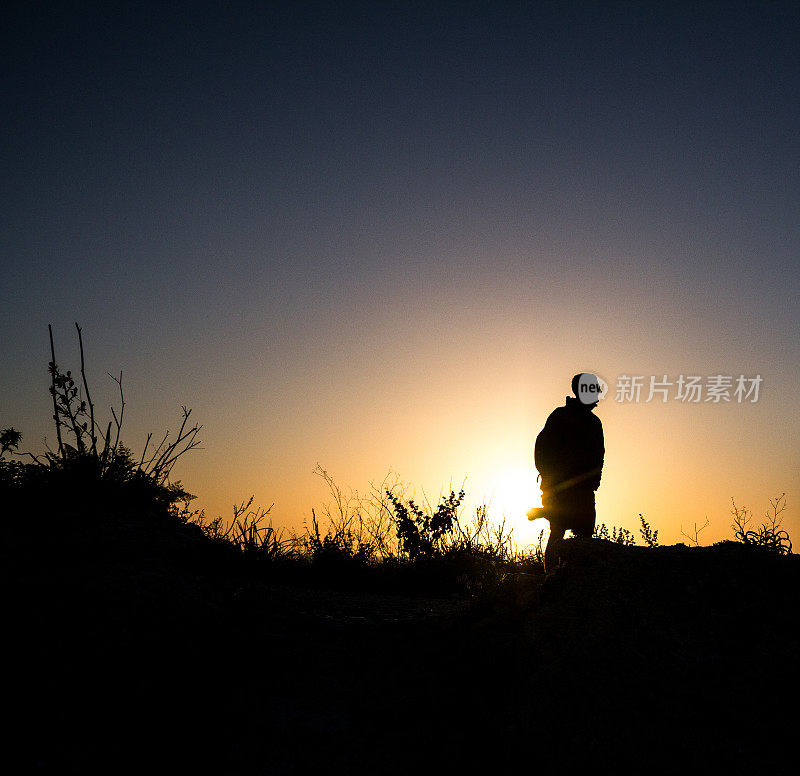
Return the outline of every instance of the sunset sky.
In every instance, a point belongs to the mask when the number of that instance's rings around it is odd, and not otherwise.
[[[609,396],[596,408],[606,435],[606,467],[597,499],[599,521],[637,531],[641,511],[668,544],[708,518],[703,544],[729,537],[731,497],[762,518],[770,497],[787,492],[786,528],[800,542],[800,272],[800,6],[796,3],[373,3],[25,3],[3,13],[0,247],[0,426],[21,429],[26,450],[54,444],[47,370],[50,322],[61,366],[79,368],[75,320],[83,327],[93,399],[106,419],[117,388],[106,374],[123,372],[126,403],[125,442],[139,453],[147,433],[177,428],[182,403],[193,408],[205,449],[191,452],[174,471],[209,513],[229,515],[231,505],[252,495],[280,524],[296,529],[327,500],[323,481],[311,473],[319,462],[342,487],[366,491],[391,471],[430,500],[463,482],[471,504],[489,499],[525,543],[535,534],[522,512],[537,501],[532,443],[550,411],[563,402],[573,373],[591,369],[610,383]],[[682,402],[671,395],[646,402],[651,378],[732,376],[730,402]],[[644,377],[641,401],[617,401],[616,387],[623,375]],[[738,401],[733,392],[737,377],[762,377],[758,401]]]

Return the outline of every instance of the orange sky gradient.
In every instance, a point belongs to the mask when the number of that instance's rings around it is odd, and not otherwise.
[[[614,292],[600,281],[574,301],[566,284],[559,301],[546,280],[514,289],[487,284],[473,292],[483,303],[476,307],[456,297],[434,306],[423,292],[410,311],[363,312],[333,320],[318,311],[308,313],[320,326],[293,344],[304,357],[274,351],[267,340],[250,351],[202,346],[207,337],[185,338],[186,359],[158,372],[158,351],[144,358],[100,332],[84,331],[97,405],[114,402],[113,384],[103,373],[124,370],[126,391],[126,442],[139,451],[147,432],[176,428],[180,402],[193,408],[205,449],[189,452],[174,471],[209,515],[231,516],[231,505],[254,495],[256,505],[271,505],[274,525],[297,531],[329,498],[325,484],[311,472],[319,463],[341,487],[365,493],[392,471],[414,492],[435,502],[443,490],[466,488],[465,518],[485,500],[495,521],[503,515],[521,547],[533,541],[542,525],[529,523],[522,513],[519,490],[528,478],[529,506],[540,503],[532,457],[533,443],[549,412],[564,401],[573,372],[594,370],[610,384],[609,394],[595,410],[605,426],[606,463],[597,499],[598,522],[627,528],[638,537],[640,511],[666,544],[687,540],[680,534],[709,521],[701,543],[731,538],[731,496],[761,519],[771,497],[787,492],[786,529],[798,535],[798,417],[785,409],[794,376],[777,347],[760,348],[748,338],[748,320],[721,316],[719,305],[695,309],[684,299],[677,309],[667,306],[670,295],[629,282]],[[639,403],[616,402],[614,392],[620,374],[677,378],[678,374],[763,376],[758,402],[686,404],[676,400],[646,402],[647,385]],[[29,441],[47,433],[46,373],[43,364],[27,376],[34,401],[16,422]],[[55,327],[60,363],[78,356],[70,327],[65,320]]]

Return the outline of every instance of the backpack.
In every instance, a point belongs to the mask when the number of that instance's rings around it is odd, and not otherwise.
[[[538,478],[547,478],[552,475],[557,467],[559,458],[558,451],[558,431],[548,417],[548,421],[536,437],[534,449],[534,463],[538,473]]]

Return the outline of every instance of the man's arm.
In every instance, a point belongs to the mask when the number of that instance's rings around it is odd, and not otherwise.
[[[597,490],[600,484],[604,462],[604,456],[605,452],[604,443],[604,438],[602,424],[598,417],[597,422],[597,452],[596,465],[597,469],[596,478],[593,479],[592,484],[593,490]]]

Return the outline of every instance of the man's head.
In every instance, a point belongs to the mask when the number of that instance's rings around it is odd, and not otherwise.
[[[584,372],[575,375],[572,379],[571,384],[572,390],[577,399],[588,409],[593,409],[605,392],[605,387],[601,380],[593,373],[588,373]]]

